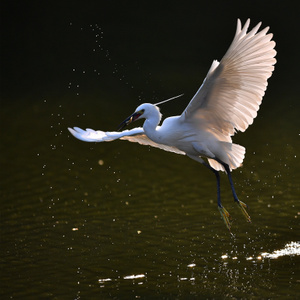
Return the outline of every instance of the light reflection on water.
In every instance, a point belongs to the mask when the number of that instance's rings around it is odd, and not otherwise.
[[[292,242],[285,245],[283,249],[273,251],[272,253],[268,253],[264,252],[259,255],[255,257],[250,256],[248,257],[243,257],[243,253],[241,253],[241,258],[239,262],[241,264],[241,260],[252,261],[253,264],[256,264],[265,258],[276,259],[283,256],[291,256],[300,255],[300,242]],[[127,275],[120,279],[121,280],[130,280],[141,279],[141,281],[138,281],[137,284],[144,284],[144,280],[147,278],[146,274],[138,274],[136,275]],[[230,260],[234,261],[239,259],[236,255],[231,257],[225,254],[220,257],[223,261],[223,266],[227,266]],[[178,281],[193,281],[197,279],[191,273],[192,277],[177,277]],[[102,283],[119,280],[119,279],[105,278],[98,279],[98,283]],[[188,268],[196,268],[197,266],[194,262],[186,266]],[[105,285],[100,286],[105,288]]]

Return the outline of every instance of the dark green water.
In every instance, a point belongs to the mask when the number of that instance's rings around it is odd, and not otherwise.
[[[97,118],[104,128],[113,128],[124,116],[120,111],[111,116],[109,106],[96,114],[86,109],[88,116],[77,115],[75,106],[67,98],[56,102],[42,101],[22,106],[7,106],[1,113],[1,128],[5,130],[1,138],[1,244],[2,297],[7,298],[46,297],[54,299],[71,298],[167,298],[270,298],[280,296],[292,299],[299,292],[299,184],[297,131],[283,128],[274,131],[264,125],[273,120],[258,119],[248,132],[237,137],[238,141],[248,148],[244,166],[233,173],[237,191],[241,199],[249,205],[253,223],[249,225],[233,202],[226,176],[222,176],[223,203],[230,212],[234,220],[232,230],[234,237],[230,236],[217,210],[215,178],[205,168],[186,157],[122,141],[102,144],[83,143],[70,136],[66,129],[67,125],[79,125]],[[288,252],[275,259],[261,256],[284,248],[292,242],[298,242],[293,248],[298,251],[296,256]],[[87,99],[91,106],[95,100]],[[15,121],[11,123],[12,115]]]
[[[289,13],[284,29],[276,17],[284,15],[282,7],[268,15],[269,7],[261,7],[259,14],[252,4],[237,13],[224,14],[225,7],[216,10],[213,3],[205,9],[209,21],[194,8],[161,7],[156,18],[157,9],[130,11],[117,10],[111,5],[108,10],[79,6],[74,14],[74,6],[54,15],[42,6],[28,8],[29,17],[25,21],[22,8],[17,15],[22,18],[13,18],[3,9],[9,22],[7,40],[15,42],[3,48],[5,53],[0,114],[0,137],[1,269],[0,299],[271,299],[276,298],[295,299],[300,297],[300,245],[299,106],[297,85],[293,73],[297,47],[291,47],[286,33],[295,28]],[[186,157],[123,141],[108,143],[85,143],[71,137],[66,127],[75,126],[111,131],[142,102],[155,102],[185,92],[184,98],[162,106],[164,116],[180,114],[200,85],[212,60],[223,55],[234,34],[235,19],[253,13],[255,22],[263,19],[275,32],[278,54],[278,62],[256,121],[246,132],[235,136],[234,141],[245,146],[247,151],[243,166],[232,173],[239,198],[248,204],[253,224],[247,223],[239,208],[234,204],[226,176],[221,177],[222,200],[233,219],[231,237],[217,209],[215,176],[207,169]],[[104,23],[103,32],[95,25]]]

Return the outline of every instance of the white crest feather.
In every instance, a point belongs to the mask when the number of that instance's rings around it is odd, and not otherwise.
[[[167,102],[175,99],[183,96],[185,94],[182,94],[178,95],[168,99],[162,101],[154,104],[154,105],[158,106],[159,105]]]

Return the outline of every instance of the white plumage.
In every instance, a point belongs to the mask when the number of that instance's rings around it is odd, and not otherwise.
[[[222,170],[227,172],[235,200],[239,205],[249,222],[250,218],[245,209],[246,205],[237,198],[230,175],[230,170],[237,168],[242,164],[245,154],[245,148],[232,142],[231,136],[237,131],[245,131],[255,118],[267,86],[267,80],[272,74],[276,60],[275,42],[271,40],[273,36],[271,33],[267,34],[269,28],[258,31],[262,23],[257,24],[251,31],[247,32],[250,22],[249,18],[242,29],[240,20],[237,21],[237,27],[235,36],[228,50],[220,62],[214,60],[203,83],[181,115],[168,118],[159,126],[162,117],[158,107],[152,104],[146,103],[139,106],[133,115],[128,118],[121,124],[122,128],[135,120],[145,118],[143,128],[136,128],[119,132],[106,132],[89,129],[83,130],[77,127],[68,129],[76,138],[84,141],[93,142],[111,141],[117,139],[125,140],[155,147],[168,151],[189,156],[191,158],[204,164],[216,174],[218,183],[218,203],[221,214],[230,230],[229,214],[221,204],[219,188],[219,175],[217,171]],[[204,162],[203,157],[208,159],[209,165]]]

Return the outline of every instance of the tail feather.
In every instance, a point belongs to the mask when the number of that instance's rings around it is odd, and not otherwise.
[[[227,155],[227,159],[223,159],[223,161],[229,165],[230,169],[231,170],[235,169],[241,166],[245,156],[245,148],[242,146],[237,144],[233,144],[225,142],[223,142],[223,148]],[[211,167],[218,171],[225,171],[224,167],[214,159],[208,159],[209,163]]]

